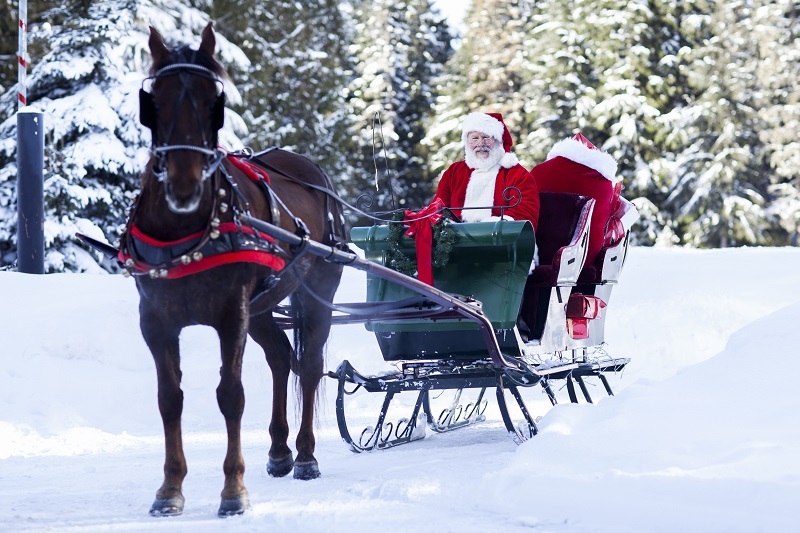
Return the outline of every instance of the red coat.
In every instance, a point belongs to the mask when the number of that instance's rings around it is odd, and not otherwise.
[[[494,206],[509,205],[516,202],[516,194],[512,195],[512,201],[503,201],[503,192],[506,187],[513,186],[519,189],[522,196],[519,204],[504,211],[505,215],[517,220],[530,220],[534,228],[537,228],[539,209],[539,195],[535,180],[531,174],[519,164],[509,168],[500,168],[495,182],[494,199]],[[464,207],[467,185],[473,170],[467,166],[466,162],[462,160],[451,165],[444,173],[437,188],[436,197],[440,198],[446,206],[452,208],[455,215],[460,218],[461,214],[460,208]],[[492,209],[492,216],[500,216],[500,209]]]

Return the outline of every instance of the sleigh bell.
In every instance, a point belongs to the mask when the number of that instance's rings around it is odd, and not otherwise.
[[[167,269],[161,268],[163,269],[151,269],[149,272],[149,276],[153,279],[166,278],[168,274],[168,273]]]

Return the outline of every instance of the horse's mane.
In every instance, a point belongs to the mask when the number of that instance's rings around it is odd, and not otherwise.
[[[155,74],[158,70],[171,64],[182,63],[188,63],[197,64],[206,68],[215,73],[220,79],[224,79],[230,81],[230,77],[221,63],[202,49],[193,49],[187,45],[183,45],[170,50],[170,54],[167,60],[157,64],[152,65],[150,72],[151,75]]]

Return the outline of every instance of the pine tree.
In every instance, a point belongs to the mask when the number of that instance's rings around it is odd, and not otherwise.
[[[636,243],[672,241],[671,227],[664,227],[662,237],[653,229],[668,220],[658,209],[668,193],[670,161],[663,147],[673,133],[661,120],[662,115],[685,103],[687,96],[680,53],[688,45],[681,31],[681,16],[692,12],[692,2],[676,1],[579,0],[569,3],[552,0],[538,3],[526,29],[529,61],[525,63],[523,93],[529,95],[523,129],[529,133],[521,143],[536,162],[542,161],[555,141],[571,136],[579,131],[616,158],[628,198],[641,198],[643,222],[633,229]]]
[[[766,195],[770,180],[764,161],[764,151],[758,137],[765,124],[758,116],[760,85],[756,70],[758,61],[757,46],[752,39],[753,29],[752,2],[744,0],[717,4],[709,25],[711,36],[700,46],[691,52],[690,84],[700,96],[678,115],[684,122],[675,125],[683,129],[685,141],[677,151],[673,171],[675,184],[664,203],[679,225],[681,241],[694,246],[725,246],[769,244],[773,242],[775,223],[766,211]]]
[[[593,36],[583,33],[582,20],[595,10],[590,2],[579,2],[573,7],[572,3],[555,0],[547,0],[536,3],[536,9],[524,27],[526,55],[528,59],[523,66],[523,76],[522,93],[528,96],[524,109],[523,127],[524,135],[520,142],[529,155],[531,166],[543,161],[554,142],[573,135],[579,131],[600,145],[605,139],[598,139],[598,132],[591,127],[591,113],[596,108],[598,99],[596,92],[599,83],[596,66],[592,63],[591,51],[603,44],[593,42]]]
[[[148,24],[156,26],[172,44],[193,43],[208,18],[203,13],[178,1],[153,3],[130,0],[80,1],[74,0],[42,12],[42,23],[31,27],[32,68],[28,93],[29,103],[43,112],[45,132],[44,194],[45,198],[45,267],[48,272],[96,269],[99,259],[77,243],[74,234],[80,232],[112,242],[119,236],[129,207],[138,189],[138,176],[147,158],[150,136],[138,122],[138,90],[149,65],[147,46]],[[16,120],[12,117],[0,124],[0,266],[13,264],[16,253]],[[7,116],[17,103],[12,90],[0,98],[0,107]]]
[[[800,93],[797,89],[797,78],[800,71],[800,5],[794,0],[777,0],[765,3],[753,12],[756,18],[753,37],[757,40],[759,47],[758,79],[762,81],[763,88],[761,102],[758,107],[758,112],[766,127],[759,131],[759,138],[764,148],[764,155],[773,180],[770,188],[771,204],[766,211],[778,220],[792,245],[800,245],[800,142],[797,135],[800,130]]]
[[[349,66],[347,52],[349,18],[337,0],[311,0],[301,3],[291,0],[274,0],[266,2],[246,2],[239,0],[215,0],[212,12],[219,26],[244,52],[249,60],[247,68],[231,72],[242,94],[243,103],[240,110],[250,132],[243,140],[255,149],[279,146],[311,157],[331,175],[340,177],[347,174],[349,170],[341,145],[348,126],[343,101]]]
[[[373,208],[388,209],[395,207],[417,209],[426,204],[433,195],[432,177],[428,163],[428,148],[422,143],[437,93],[433,83],[451,53],[449,32],[444,21],[432,7],[430,0],[407,0],[401,1],[373,0],[358,3],[356,11],[357,35],[354,51],[356,64],[355,78],[350,85],[348,101],[356,118],[351,138],[357,147],[352,165],[357,171],[347,186],[351,199],[375,189]]]

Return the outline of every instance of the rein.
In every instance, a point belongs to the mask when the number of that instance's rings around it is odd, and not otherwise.
[[[366,212],[350,204],[333,191],[332,187],[325,187],[304,182],[288,173],[253,156],[250,161],[268,171],[278,173],[292,181],[301,185],[321,192],[340,205],[371,220],[388,224],[398,222],[393,217],[387,218],[382,218]],[[498,209],[502,212],[506,209],[517,206],[521,200],[521,190],[514,186],[508,186],[502,191],[503,199],[511,203],[505,205],[478,207],[464,207],[460,210],[481,209]],[[459,221],[452,213],[451,209],[446,207],[437,210],[436,214],[446,212],[455,220]],[[412,215],[404,221],[413,222],[426,219],[429,215],[416,217]],[[405,213],[405,209],[397,209],[384,213],[392,215],[399,213]],[[253,155],[260,155],[278,148],[274,147]]]

